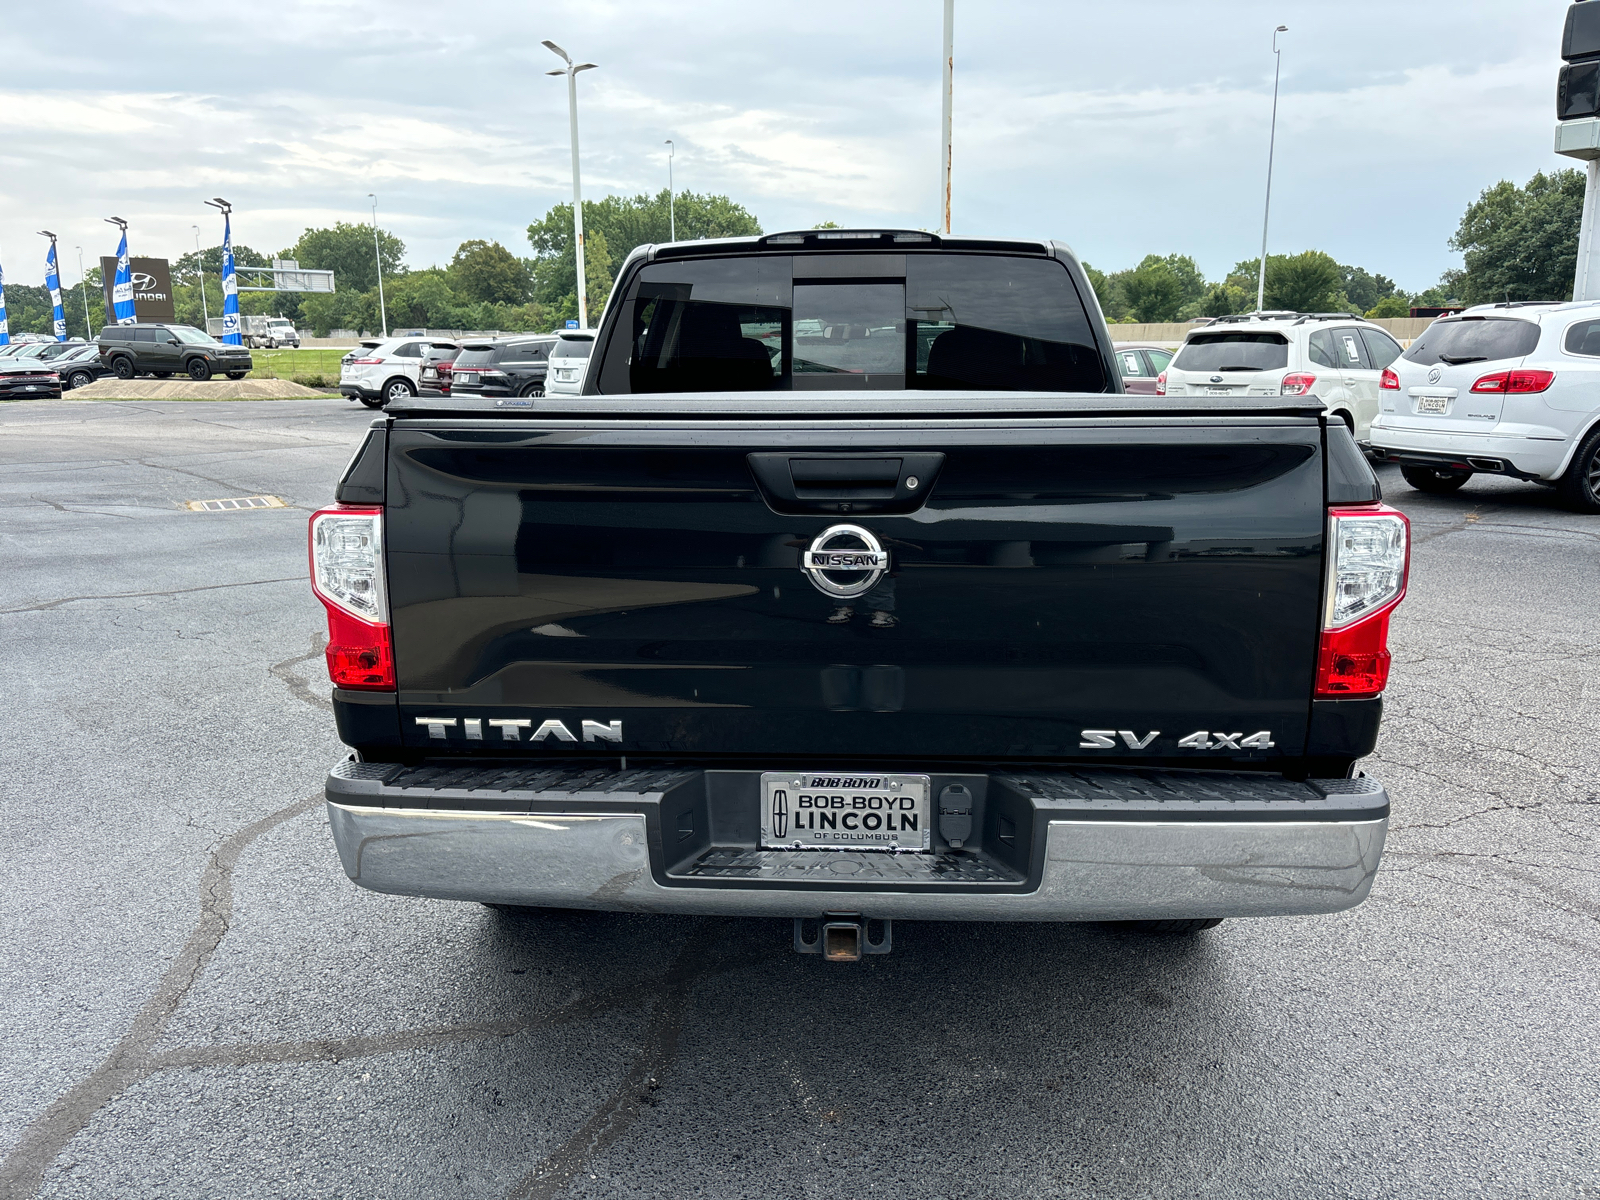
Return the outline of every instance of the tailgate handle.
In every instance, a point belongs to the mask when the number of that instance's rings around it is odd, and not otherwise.
[[[940,452],[918,452],[889,456],[880,453],[834,454],[753,453],[748,456],[749,466],[771,503],[781,511],[881,511],[910,512],[922,506],[946,457]]]

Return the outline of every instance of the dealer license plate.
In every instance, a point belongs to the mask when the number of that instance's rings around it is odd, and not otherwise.
[[[1221,396],[1230,396],[1234,393],[1234,389],[1227,387],[1207,387],[1204,391],[1204,395]]]
[[[764,848],[831,848],[925,850],[931,846],[930,776],[920,774],[825,772],[774,772],[762,774],[762,814],[761,843]]]
[[[1431,413],[1442,414],[1447,413],[1449,398],[1442,395],[1422,395],[1416,397],[1416,412],[1421,413]]]

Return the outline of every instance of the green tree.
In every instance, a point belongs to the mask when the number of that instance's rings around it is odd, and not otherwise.
[[[1341,311],[1351,306],[1343,291],[1345,271],[1332,257],[1321,251],[1308,250],[1296,255],[1268,255],[1264,300],[1266,309],[1305,312]],[[1237,263],[1228,280],[1247,281],[1253,305],[1260,259]]]
[[[1174,321],[1185,301],[1186,280],[1164,259],[1152,255],[1145,258],[1139,266],[1120,280],[1123,295],[1134,316],[1142,323],[1162,323]]]
[[[1382,275],[1373,275],[1362,268],[1341,265],[1339,269],[1343,276],[1342,291],[1355,312],[1364,312],[1396,294],[1397,286],[1393,281]]]
[[[605,291],[609,292],[610,276],[637,246],[670,240],[667,190],[654,196],[640,195],[633,197],[608,196],[600,201],[584,201],[586,275],[592,279],[596,272],[596,235],[602,237],[608,275]],[[556,205],[527,229],[535,260],[534,300],[552,306],[551,312],[569,305],[576,316],[576,277],[571,204]],[[684,192],[675,196],[677,239],[682,240],[761,234],[761,227],[752,214],[727,197]],[[590,285],[591,308],[599,309],[592,299],[595,289]]]
[[[1392,294],[1382,298],[1364,314],[1368,319],[1401,318],[1409,316],[1410,302],[1406,295]]]
[[[530,298],[531,282],[526,266],[499,243],[480,240],[462,242],[452,259],[449,270],[451,286],[463,297],[470,301],[513,305],[522,304]]]
[[[295,259],[303,268],[334,271],[336,288],[362,292],[376,287],[377,283],[373,227],[368,225],[339,222],[330,229],[306,229],[294,246],[280,256]],[[404,273],[404,242],[387,231],[379,230],[378,236],[385,286],[391,278]]]
[[[199,252],[188,252],[171,264],[171,272],[174,284],[188,285],[196,281],[198,269],[202,269],[214,281],[221,279],[223,247],[219,244]],[[270,266],[270,259],[246,245],[236,244],[233,249],[236,266]]]
[[[1465,271],[1459,283],[1459,297],[1464,304],[1509,300],[1566,300],[1572,297],[1585,179],[1579,171],[1565,168],[1551,174],[1537,173],[1523,189],[1504,179],[1485,191],[1467,210],[1448,246],[1463,254]]]
[[[1253,308],[1254,294],[1230,275],[1228,280],[1212,285],[1199,303],[1193,315],[1215,317],[1246,312]]]

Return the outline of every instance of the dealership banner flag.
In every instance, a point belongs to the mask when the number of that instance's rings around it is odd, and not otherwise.
[[[225,212],[225,230],[222,265],[223,315],[223,333],[221,340],[224,344],[242,345],[235,265],[231,244],[231,224]]]
[[[127,244],[126,230],[123,230],[117,253],[117,263],[112,293],[115,320],[117,324],[133,324],[137,319],[134,309],[133,290]]]
[[[0,345],[9,345],[10,341],[4,295],[3,268],[0,268]]]
[[[56,243],[51,239],[46,261],[46,281],[53,307],[53,333],[59,343],[67,340],[67,329],[61,295],[57,258]]]

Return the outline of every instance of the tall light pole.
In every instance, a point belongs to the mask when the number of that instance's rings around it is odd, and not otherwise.
[[[379,246],[378,228],[376,222],[376,205],[375,194],[368,193],[369,197],[372,201],[372,222],[374,237],[375,258],[378,278],[378,288],[380,295],[380,316],[382,324],[382,334],[384,338],[388,339],[387,319],[383,288],[381,254]]]
[[[1258,279],[1258,293],[1256,311],[1264,311],[1264,285],[1267,260],[1267,244],[1273,164],[1275,148],[1275,129],[1279,79],[1281,66],[1281,53],[1277,44],[1277,34],[1287,31],[1287,26],[1280,25],[1274,30],[1272,44],[1275,61],[1274,85],[1267,179],[1262,242]]]
[[[576,91],[576,73],[597,67],[592,63],[574,64],[566,51],[550,40],[541,42],[567,64],[564,69],[548,71],[547,76],[566,76],[568,84],[570,134],[572,168],[577,294],[580,328],[588,328],[582,204],[579,162],[579,146]]]
[[[197,255],[197,268],[199,275],[200,290],[202,295],[203,314],[207,327],[209,324],[208,302],[206,298],[203,265],[203,258],[200,245],[200,232],[197,225],[191,225],[195,232],[195,239]]]
[[[86,339],[92,339],[93,332],[90,320],[90,312],[87,297],[86,275],[83,262],[82,246],[75,246],[80,267],[80,289],[83,301],[86,331]]]
[[[942,231],[948,235],[951,231],[952,183],[953,62],[954,0],[945,0],[943,28],[942,131],[941,197],[943,217]]]
[[[673,160],[675,152],[675,147],[672,139],[667,139],[664,144],[669,148],[669,240],[675,241],[675,192],[673,180]]]

